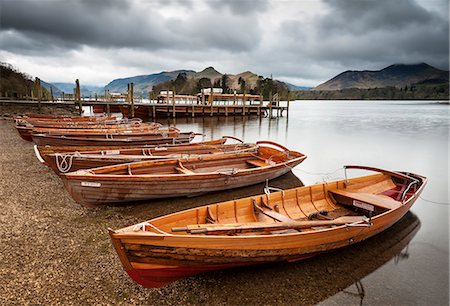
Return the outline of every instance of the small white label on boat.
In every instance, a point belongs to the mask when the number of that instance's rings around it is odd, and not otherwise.
[[[101,183],[95,182],[81,182],[81,186],[90,187],[101,187]]]
[[[120,154],[120,150],[108,150],[104,152],[106,153],[104,154],[109,155],[116,155]]]
[[[367,210],[372,212],[373,210],[374,212],[374,206],[357,200],[353,200],[353,206]]]
[[[130,130],[125,130],[124,133],[129,134],[133,132]]]

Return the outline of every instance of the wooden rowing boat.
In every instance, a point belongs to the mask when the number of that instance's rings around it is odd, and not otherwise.
[[[46,155],[58,153],[65,154],[63,153],[78,152],[98,151],[111,150],[120,150],[128,148],[143,149],[151,148],[161,146],[159,145],[152,145],[131,147],[129,146],[124,147],[104,146],[94,147],[96,146],[85,146],[81,147],[73,146],[39,146],[35,145],[35,152],[38,160],[45,164],[46,160]],[[243,141],[237,138],[229,136],[224,136],[221,138],[208,141],[197,142],[178,144],[164,144],[165,147],[178,146],[188,146],[211,145],[222,145],[226,143],[229,138],[234,139],[243,144]]]
[[[361,166],[346,166],[346,169],[353,168],[377,171],[377,174],[279,191],[271,193],[269,188],[265,189],[265,194],[196,208],[153,219],[142,223],[114,231],[110,229],[110,237],[125,271],[138,283],[146,287],[160,287],[179,278],[219,269],[277,261],[293,261],[306,258],[364,240],[390,227],[407,213],[422,191],[427,181],[426,177],[406,172],[396,172]]]
[[[159,130],[160,125],[155,123],[156,124],[142,124],[138,125],[132,124],[124,124],[104,126],[98,125],[85,126],[78,128],[54,128],[56,127],[48,128],[37,128],[32,125],[23,125],[17,124],[16,129],[23,140],[32,141],[32,134],[64,135],[68,136],[85,137],[91,135],[103,135],[107,134],[112,136],[122,134],[133,134],[133,135],[158,132],[163,133],[178,132],[173,128],[166,130]]]
[[[172,127],[165,129],[159,129],[160,125],[144,125],[140,126],[127,126],[111,128],[100,128],[78,129],[50,128],[34,128],[32,134],[42,134],[59,136],[61,135],[79,137],[95,137],[104,135],[113,136],[120,136],[137,135],[141,136],[148,135],[160,135],[165,134],[172,137],[181,132],[176,128]]]
[[[105,129],[108,128],[131,127],[136,126],[154,125],[161,126],[160,124],[152,123],[143,123],[142,120],[127,119],[113,120],[89,121],[75,121],[53,120],[29,119],[25,120],[16,120],[16,125],[21,126],[26,126],[36,128],[68,128],[72,129],[103,128]]]
[[[55,153],[46,155],[46,164],[58,175],[65,173],[79,170],[133,162],[169,159],[179,159],[206,156],[214,154],[234,154],[242,152],[257,152],[257,144],[228,144],[226,145],[203,145],[187,146],[183,145],[175,146],[161,146],[141,148],[129,148],[112,150],[107,148],[107,150],[63,153]]]
[[[149,161],[124,164],[78,171],[62,174],[64,184],[75,201],[86,206],[98,206],[116,203],[150,199],[183,196],[193,196],[213,191],[230,189],[254,184],[283,175],[304,160],[306,156],[298,152],[290,151],[281,145],[267,141],[259,141],[257,153],[250,152],[221,155],[212,155],[203,157],[185,158],[177,160]]]
[[[103,146],[127,147],[151,145],[188,143],[195,137],[195,133],[191,132],[178,132],[180,133],[175,133],[170,136],[166,134],[153,134],[141,136],[142,135],[123,135],[118,137],[109,135],[108,134],[90,137],[86,137],[86,135],[80,136],[51,135],[45,134],[32,134],[31,136],[34,143],[39,146],[58,146],[62,147],[67,146],[88,146],[105,147]]]

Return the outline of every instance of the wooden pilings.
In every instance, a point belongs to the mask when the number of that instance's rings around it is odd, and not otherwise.
[[[132,119],[135,115],[134,96],[134,84],[135,83],[131,82],[129,88],[130,92],[129,94],[130,104],[130,112]]]
[[[37,92],[38,106],[38,110],[40,114],[41,111],[41,106],[42,94],[42,90],[41,83],[39,78],[36,78],[35,84]]]
[[[75,84],[76,82],[75,95],[75,103],[78,104],[79,112],[80,116],[82,113],[82,106],[81,95],[80,84],[78,79],[76,79]]]

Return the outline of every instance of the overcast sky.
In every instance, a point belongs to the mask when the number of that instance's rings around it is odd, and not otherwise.
[[[346,70],[378,70],[395,63],[414,63],[425,62],[442,69],[449,70],[449,13],[448,0],[302,0],[294,1],[256,0],[151,0],[147,1],[131,0],[0,0],[0,61],[11,63],[22,71],[50,82],[73,82],[77,77],[85,84],[103,85],[116,78],[181,69],[201,70],[211,65],[221,72],[234,74],[249,70],[265,77],[269,76],[298,85],[315,86]]]

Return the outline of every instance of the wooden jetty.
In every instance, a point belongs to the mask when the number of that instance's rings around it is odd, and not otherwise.
[[[63,107],[67,105],[73,106],[81,113],[82,106],[91,106],[94,112],[108,114],[121,112],[125,117],[138,117],[144,119],[153,119],[159,117],[173,117],[186,116],[190,117],[203,116],[262,116],[271,118],[283,116],[284,111],[288,115],[290,100],[282,103],[277,94],[270,96],[268,101],[264,101],[262,96],[258,95],[242,93],[227,93],[217,92],[212,88],[207,88],[197,95],[181,95],[169,90],[162,91],[155,97],[152,92],[145,101],[142,96],[138,97],[134,95],[134,83],[129,83],[127,93],[111,93],[106,90],[104,96],[96,95],[88,97],[82,97],[80,93],[80,85],[77,79],[73,94],[62,93],[58,99],[52,95],[48,97],[25,97],[21,100],[4,97],[0,97],[0,106],[11,104],[22,104],[35,105],[40,109],[42,105]]]

